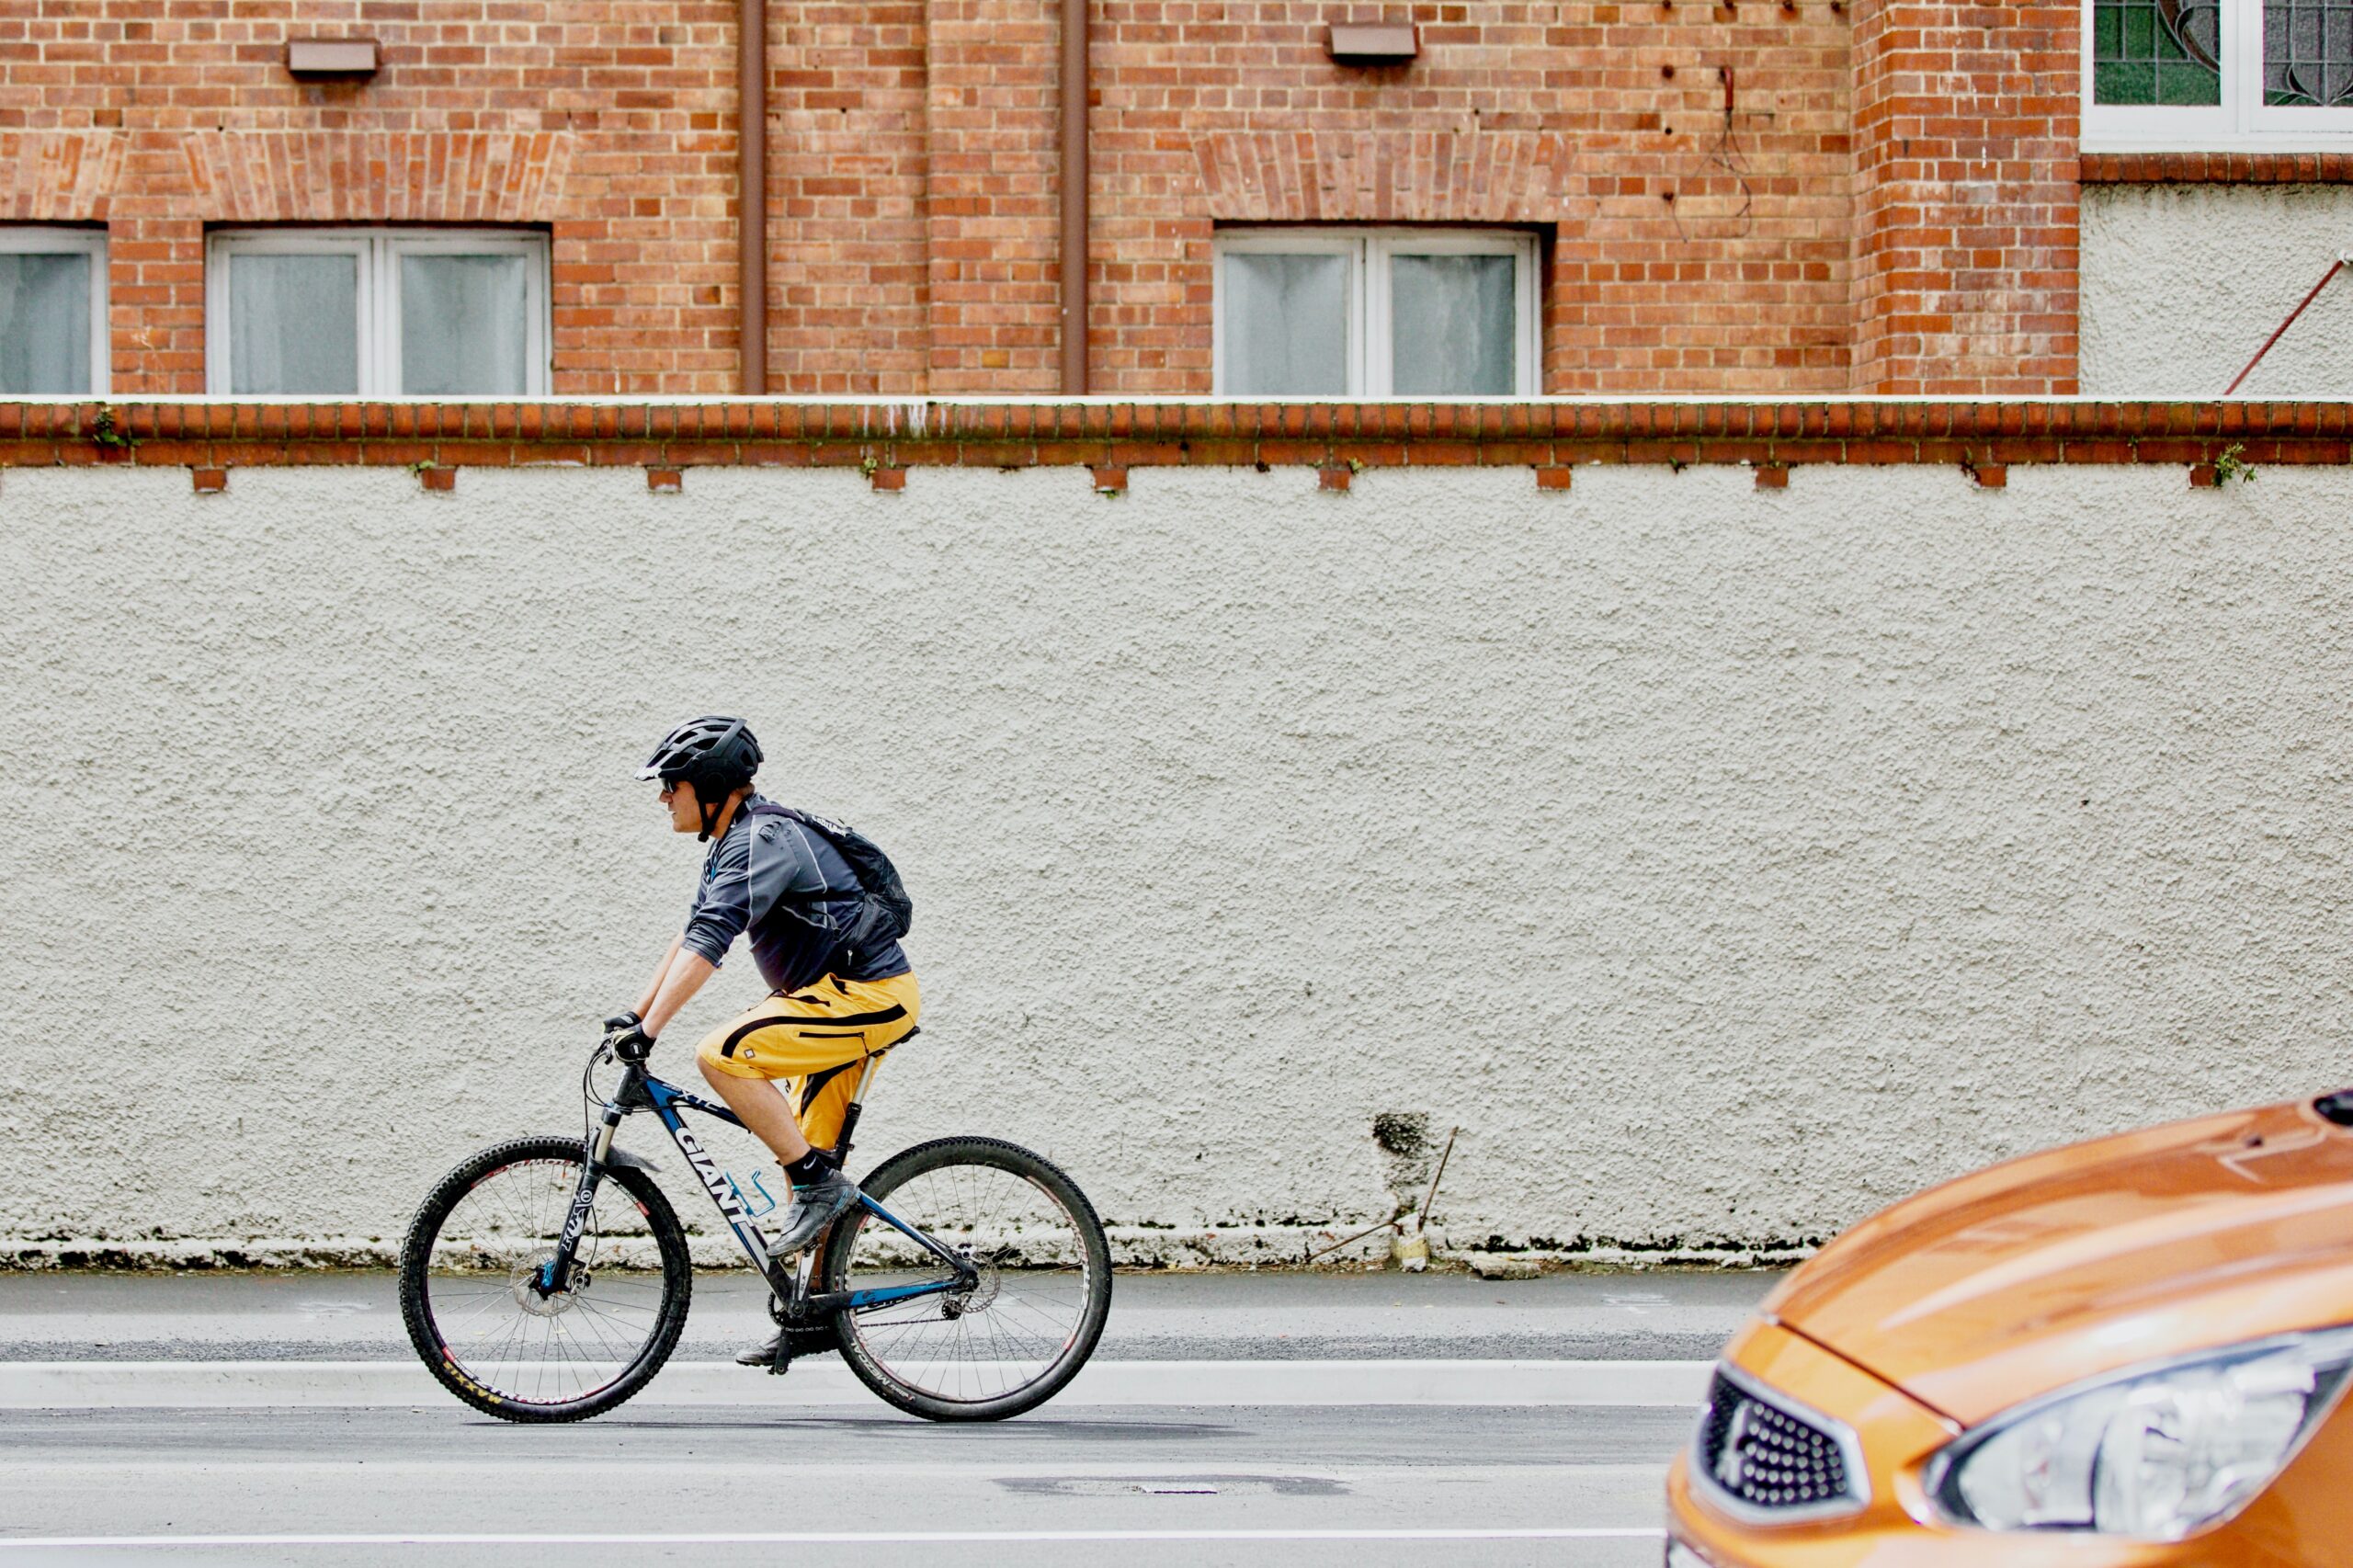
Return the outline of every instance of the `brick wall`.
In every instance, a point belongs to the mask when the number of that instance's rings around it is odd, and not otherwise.
[[[770,384],[772,392],[816,394],[919,393],[928,385],[926,168],[926,64],[929,22],[924,0],[812,0],[790,8],[770,7]],[[733,390],[739,384],[732,369],[697,391]],[[725,291],[732,301],[735,291],[732,268]]]
[[[108,224],[114,388],[122,394],[203,391],[203,235],[208,223],[525,222],[548,226],[553,242],[554,386],[560,393],[715,392],[735,384],[733,6],[723,0],[688,0],[656,8],[609,0],[522,6],[472,0],[0,0],[0,131],[38,132],[43,147],[75,144],[52,165],[111,168],[104,189],[85,179],[15,191],[4,217]],[[286,38],[351,33],[379,38],[384,69],[368,84],[297,83],[281,65]]]
[[[1459,222],[1532,227],[1544,234],[1543,391],[1563,393],[2066,391],[2074,374],[2074,30],[2057,7],[1900,5],[1892,0],[1098,0],[1094,20],[1092,381],[1098,392],[1199,394],[1209,389],[1211,241],[1220,222]],[[110,233],[115,390],[132,395],[203,390],[203,236],[208,225],[252,222],[517,222],[545,226],[553,240],[555,390],[562,394],[722,394],[736,388],[734,5],[716,0],[654,7],[608,0],[0,0],[0,219],[106,222]],[[770,389],[816,395],[1025,394],[1056,390],[1056,0],[814,0],[770,8]],[[288,36],[377,36],[385,66],[366,85],[297,84],[279,64]],[[1416,21],[1423,55],[1409,67],[1340,67],[1324,57],[1322,28],[1330,19]]]
[[[1483,223],[1540,226],[1552,240],[1544,298],[1546,392],[1842,390],[1846,387],[1847,26],[1825,0],[1779,5],[1491,3],[1378,6],[1289,0],[1109,0],[1096,35],[1097,256],[1097,383],[1120,392],[1200,392],[1208,384],[1210,245],[1217,221]],[[1419,22],[1422,58],[1404,67],[1339,67],[1324,56],[1322,28],[1332,18]],[[1139,341],[1126,335],[1146,304],[1154,331]]]
[[[931,0],[929,255],[930,390],[937,392],[1051,393],[1058,384],[1057,8],[1056,0]]]
[[[1855,0],[1855,389],[1893,393],[2040,395],[2075,391],[2080,11],[2075,6],[2012,0],[1973,5],[1898,0]]]

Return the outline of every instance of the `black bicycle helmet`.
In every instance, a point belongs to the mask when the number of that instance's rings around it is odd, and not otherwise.
[[[659,779],[666,785],[683,780],[693,784],[704,824],[699,839],[709,840],[719,812],[732,792],[749,784],[763,758],[761,749],[744,719],[707,714],[681,724],[665,735],[636,776],[642,779]]]

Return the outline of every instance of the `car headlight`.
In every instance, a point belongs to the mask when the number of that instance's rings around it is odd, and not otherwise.
[[[2153,1541],[2173,1541],[2225,1518],[2267,1487],[2335,1403],[2353,1365],[2353,1327],[2274,1338],[2109,1374],[2009,1411],[1962,1437],[1940,1454],[1927,1480],[1940,1508],[1957,1521],[1995,1530],[2036,1529],[2088,1531]]]

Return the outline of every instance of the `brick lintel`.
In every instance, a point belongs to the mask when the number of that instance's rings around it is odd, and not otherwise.
[[[818,402],[328,403],[175,402],[0,403],[0,467],[115,463],[206,469],[287,465],[395,465],[426,469],[556,464],[676,470],[714,465],[847,467],[870,473],[915,466],[1095,467],[1287,465],[1332,470],[1481,465],[1553,469],[1592,463],[1722,463],[1770,468],[1830,464],[2209,464],[2235,446],[2245,463],[2353,463],[2353,403],[1847,400],[1779,402],[1526,402],[1506,403]]]

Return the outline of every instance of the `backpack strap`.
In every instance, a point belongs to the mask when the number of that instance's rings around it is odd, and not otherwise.
[[[809,904],[860,899],[868,896],[863,884],[856,881],[856,869],[850,866],[854,885],[848,890],[836,890],[829,887],[807,891],[789,891],[779,895],[780,902]],[[806,831],[813,831],[802,813],[767,801],[758,801],[746,806],[744,812],[748,816],[767,816],[785,819]]]

